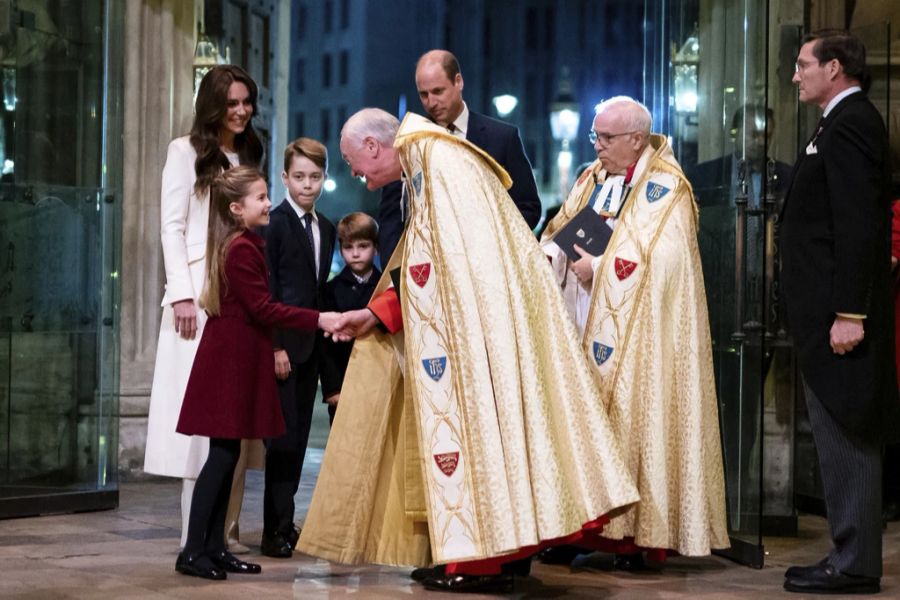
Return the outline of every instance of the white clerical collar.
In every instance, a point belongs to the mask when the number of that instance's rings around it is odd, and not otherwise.
[[[861,86],[852,86],[841,92],[832,98],[825,108],[822,116],[824,119],[839,102],[851,94],[862,91]]]
[[[467,133],[469,118],[469,112],[466,104],[463,100],[463,109],[456,119],[452,123],[455,128],[454,135],[465,139]]]
[[[314,207],[311,211],[305,211],[304,209],[294,202],[290,196],[285,200],[289,205],[295,212],[302,222],[304,215],[308,213],[312,215],[312,221],[318,224],[318,217]]]
[[[369,272],[362,276],[358,275],[354,272],[351,271],[351,273],[358,283],[359,284],[363,284],[368,282],[374,270],[370,270]]]

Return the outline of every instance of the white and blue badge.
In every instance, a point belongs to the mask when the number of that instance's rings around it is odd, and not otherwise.
[[[594,341],[593,344],[593,354],[597,365],[602,365],[610,358],[613,352],[613,347]]]
[[[440,381],[446,369],[447,358],[445,355],[440,357],[422,359],[422,364],[425,371],[428,375],[430,377],[436,382]]]

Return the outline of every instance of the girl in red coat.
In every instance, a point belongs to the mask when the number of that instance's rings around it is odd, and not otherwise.
[[[285,427],[275,386],[273,353],[270,328],[276,326],[312,332],[319,327],[331,331],[338,315],[284,305],[272,301],[269,293],[263,239],[251,230],[268,224],[270,204],[264,179],[254,167],[240,166],[223,172],[212,182],[205,289],[199,301],[210,317],[204,329],[187,386],[177,427],[178,433],[210,437],[210,450],[195,487],[190,512],[187,541],[176,562],[176,570],[181,573],[211,579],[226,579],[226,573],[261,573],[260,565],[240,561],[225,548],[223,531],[234,469],[239,457],[241,439],[273,438],[283,434]]]

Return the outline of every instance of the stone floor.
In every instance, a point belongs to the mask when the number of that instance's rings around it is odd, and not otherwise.
[[[217,600],[233,598],[301,598],[310,600],[332,598],[386,599],[454,596],[427,592],[408,579],[408,569],[368,566],[353,568],[335,565],[300,555],[286,561],[258,556],[262,503],[262,478],[259,472],[249,473],[242,523],[243,538],[253,549],[251,557],[264,565],[261,576],[230,576],[226,582],[211,582],[179,575],[173,570],[179,539],[178,484],[170,480],[122,484],[119,510],[0,521],[0,598],[32,599],[63,598],[207,598]],[[783,569],[790,564],[816,562],[829,547],[822,518],[802,516],[799,538],[766,538],[766,568],[757,571],[718,557],[697,559],[671,558],[664,570],[637,574],[612,571],[611,557],[597,554],[581,559],[576,568],[535,564],[531,577],[517,581],[513,598],[592,598],[643,599],[696,598],[800,598],[782,591]],[[885,571],[882,598],[900,598],[900,522],[890,525],[885,538]],[[315,450],[298,494],[298,518],[307,508],[322,451]]]

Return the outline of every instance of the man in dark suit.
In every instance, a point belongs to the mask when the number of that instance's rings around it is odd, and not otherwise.
[[[303,308],[320,309],[324,308],[324,289],[330,270],[335,238],[335,226],[314,209],[327,173],[327,151],[321,143],[307,138],[298,138],[285,149],[283,180],[289,196],[271,212],[266,234],[266,252],[272,297],[276,301]],[[275,331],[273,342],[279,393],[286,426],[286,434],[266,442],[264,505],[264,525],[261,548],[263,555],[281,558],[290,557],[299,534],[294,525],[294,496],[298,489],[319,379],[322,345],[326,342],[320,333],[304,333],[286,329]]]
[[[810,141],[800,152],[783,210],[781,230],[782,282],[789,323],[797,350],[812,431],[818,453],[833,549],[818,565],[788,568],[784,588],[790,591],[812,593],[871,593],[879,591],[882,570],[881,475],[881,444],[900,427],[900,411],[893,358],[893,333],[890,297],[890,178],[887,137],[881,116],[863,92],[868,82],[863,43],[845,31],[827,30],[807,36],[798,56],[794,78],[802,102],[820,106],[825,111]]]
[[[449,130],[455,135],[471,142],[492,156],[509,174],[514,183],[508,192],[530,228],[534,229],[541,217],[541,206],[530,162],[527,157],[517,128],[509,124],[469,110],[462,97],[464,84],[456,56],[445,50],[432,50],[423,55],[418,61],[415,75],[417,88],[423,107],[433,121]],[[383,187],[379,213],[379,252],[384,267],[393,252],[402,233],[406,216],[402,196],[402,184],[398,180]]]

